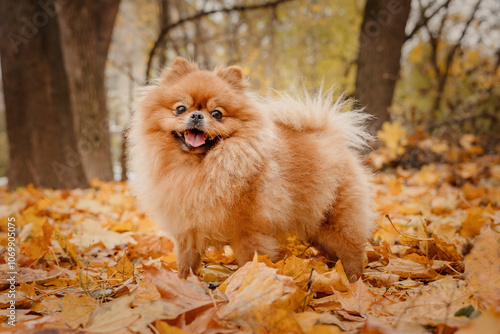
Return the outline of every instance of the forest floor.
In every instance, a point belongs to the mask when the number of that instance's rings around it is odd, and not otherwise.
[[[365,273],[356,283],[349,283],[340,263],[329,263],[313,249],[293,238],[283,245],[281,260],[273,264],[266,256],[259,256],[242,267],[238,267],[230,250],[207,252],[200,275],[181,279],[177,274],[172,242],[160,232],[154,222],[138,211],[127,184],[93,181],[91,189],[50,190],[27,187],[9,193],[5,187],[0,190],[0,291],[0,331],[18,330],[25,334],[53,328],[52,333],[79,332],[104,333],[222,333],[245,332],[268,333],[361,333],[365,334],[422,333],[456,334],[475,333],[499,333],[500,323],[500,154],[484,154],[471,138],[464,138],[457,147],[444,147],[442,143],[419,141],[417,146],[407,141],[405,150],[400,151],[401,143],[391,146],[388,138],[386,146],[370,155],[371,164],[382,169],[375,176],[376,208],[380,215],[367,255]],[[8,230],[15,225],[17,241],[17,268],[9,268]],[[407,168],[435,155],[440,158],[415,168]],[[15,300],[15,326],[9,309]],[[12,271],[16,271],[15,286],[8,279]],[[403,158],[412,148],[413,156]],[[9,292],[15,288],[15,299]],[[386,167],[392,160],[393,168]]]

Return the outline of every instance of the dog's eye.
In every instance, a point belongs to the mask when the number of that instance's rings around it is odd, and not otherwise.
[[[211,116],[217,120],[221,120],[222,116],[222,115],[221,111],[217,110],[213,110],[211,113]]]
[[[188,109],[185,106],[181,105],[177,107],[176,110],[176,114],[179,115],[185,112]]]

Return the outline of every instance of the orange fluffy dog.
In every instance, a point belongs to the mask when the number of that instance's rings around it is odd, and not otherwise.
[[[342,102],[333,103],[321,94],[294,99],[286,95],[266,100],[257,100],[249,93],[241,69],[237,67],[219,68],[212,72],[199,70],[196,64],[178,57],[169,69],[164,70],[156,84],[147,87],[137,102],[129,134],[131,151],[130,166],[135,175],[134,189],[140,202],[175,240],[180,275],[186,277],[191,270],[196,274],[201,263],[201,253],[209,246],[231,245],[240,266],[252,259],[254,251],[276,258],[279,238],[294,234],[325,252],[330,259],[340,258],[351,282],[363,271],[365,244],[370,235],[373,218],[371,207],[370,176],[360,162],[357,152],[369,137],[362,126],[367,116],[360,112],[340,112]]]

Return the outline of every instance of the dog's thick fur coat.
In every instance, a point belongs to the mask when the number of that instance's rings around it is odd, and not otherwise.
[[[321,93],[293,98],[287,95],[259,100],[249,93],[240,69],[236,67],[219,68],[212,72],[199,70],[195,64],[178,57],[170,69],[165,69],[157,83],[146,87],[141,97],[137,100],[129,134],[131,169],[135,175],[134,190],[140,202],[175,240],[180,275],[186,277],[192,269],[196,274],[201,263],[201,253],[209,246],[219,247],[226,244],[231,246],[240,265],[250,260],[255,251],[276,258],[279,239],[293,233],[321,250],[331,259],[340,258],[351,281],[364,270],[364,246],[370,236],[374,216],[371,210],[371,194],[370,174],[362,164],[358,153],[369,137],[363,126],[368,117],[360,111],[340,112],[344,104],[341,100],[335,102]],[[192,111],[204,114],[206,138],[215,138],[211,146],[191,147],[182,140],[182,131],[189,131],[188,118]],[[222,120],[217,120],[209,115],[214,108],[222,110]],[[181,103],[188,110],[180,115],[175,110]]]

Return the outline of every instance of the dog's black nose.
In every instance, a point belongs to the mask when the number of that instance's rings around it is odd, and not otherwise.
[[[198,121],[203,119],[204,117],[205,116],[201,113],[197,112],[193,112],[190,116],[191,120],[194,121]]]

